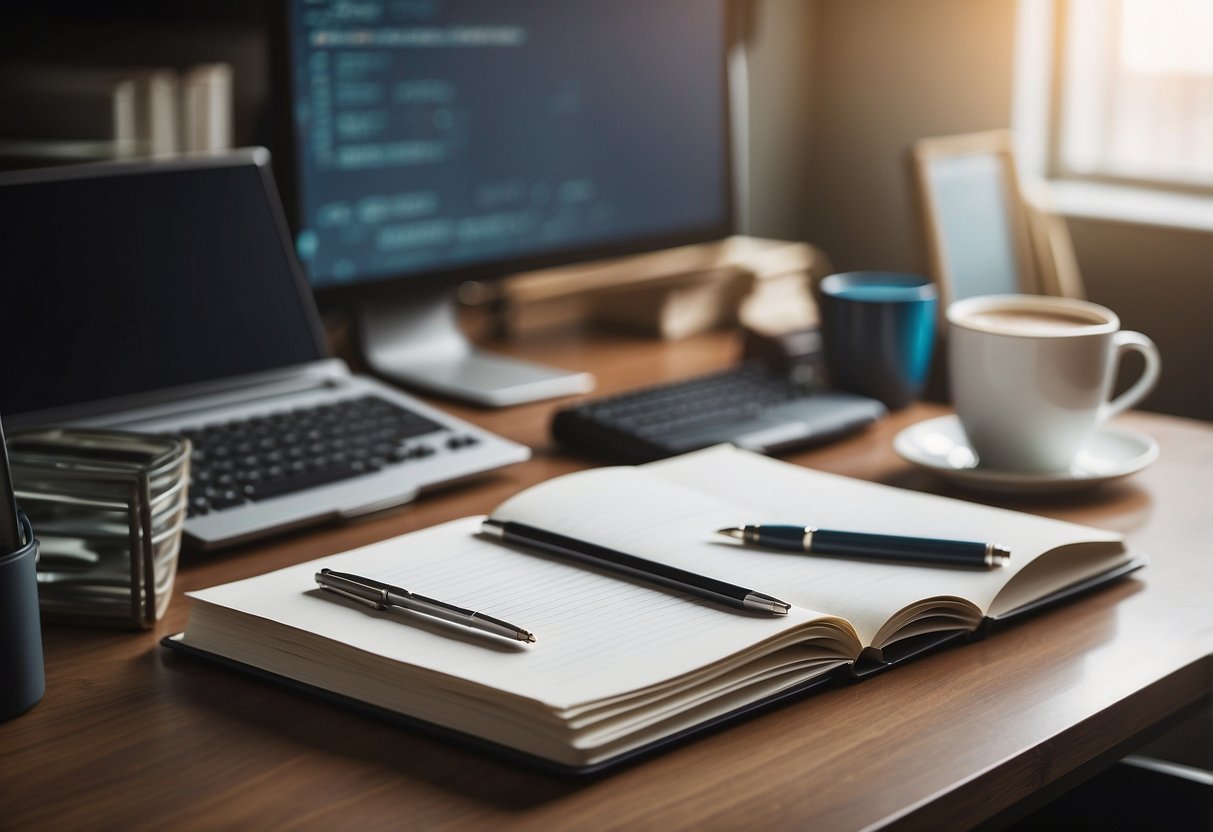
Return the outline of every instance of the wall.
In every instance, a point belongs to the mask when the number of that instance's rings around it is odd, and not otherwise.
[[[832,256],[838,268],[917,268],[922,257],[906,159],[909,144],[919,137],[987,129],[1007,125],[1011,108],[1012,50],[1014,31],[1014,0],[819,0],[814,71],[815,83],[808,189],[815,194],[804,228]]]
[[[1124,327],[1147,333],[1158,345],[1163,367],[1159,385],[1143,405],[1146,409],[1213,420],[1213,233],[1121,223],[1074,217],[1068,222],[1090,299],[1118,311]]]
[[[926,266],[906,161],[907,148],[916,138],[1004,127],[1011,125],[1017,2],[1007,0],[752,0],[751,138],[749,234],[808,240],[823,248],[838,270],[873,268],[922,271]],[[1144,403],[1146,408],[1213,420],[1213,234],[1075,218],[1069,223],[1089,296],[1118,310],[1126,326],[1144,331],[1159,343],[1165,369],[1158,390]],[[786,96],[786,111],[772,103],[776,94]]]
[[[813,65],[816,4],[799,0],[768,1],[743,6],[738,22],[744,42],[750,79],[748,98],[748,158],[740,163],[746,164],[751,195],[757,194],[743,207],[741,219],[747,228],[761,229],[761,235],[777,239],[805,239],[805,220],[812,209],[812,194],[806,185],[809,173]]]

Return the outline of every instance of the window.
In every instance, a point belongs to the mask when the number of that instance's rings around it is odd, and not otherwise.
[[[1145,183],[1213,191],[1213,0],[1069,0],[1061,5],[1058,67],[1061,72],[1052,165],[1054,176]]]

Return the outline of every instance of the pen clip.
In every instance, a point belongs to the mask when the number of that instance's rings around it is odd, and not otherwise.
[[[315,575],[315,579],[320,588],[343,596],[378,610],[384,610],[388,608],[386,601],[380,601],[359,592],[361,591],[371,595],[381,595],[386,599],[386,593],[375,587],[364,585],[345,576],[327,569],[323,569]],[[344,588],[338,584],[345,584]]]
[[[328,585],[324,584],[320,584],[320,588],[337,594],[358,602],[378,610],[386,610],[386,606],[376,601],[362,597],[351,592]]]

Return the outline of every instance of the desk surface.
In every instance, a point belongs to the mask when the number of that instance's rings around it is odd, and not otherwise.
[[[182,592],[259,573],[491,508],[518,489],[588,463],[556,452],[546,432],[554,402],[494,411],[450,409],[536,449],[532,461],[364,522],[293,535],[209,557],[185,558],[169,613],[153,632],[134,633],[46,627],[47,695],[33,710],[0,726],[0,825],[15,828],[446,828],[725,828],[762,826],[835,829],[883,825],[967,827],[1109,764],[1160,725],[1208,700],[1213,689],[1213,426],[1149,414],[1130,414],[1121,421],[1157,437],[1163,455],[1149,470],[1092,493],[1047,501],[996,503],[1120,531],[1154,562],[1137,576],[976,643],[934,655],[863,683],[814,695],[601,779],[573,783],[526,771],[164,652],[156,642],[184,626],[189,604]],[[512,352],[597,373],[600,393],[721,367],[734,357],[735,343],[722,334],[667,344],[628,338],[532,339]],[[898,429],[943,410],[923,404],[901,412],[857,438],[788,458],[816,468],[911,488],[964,496],[897,459],[890,446]]]

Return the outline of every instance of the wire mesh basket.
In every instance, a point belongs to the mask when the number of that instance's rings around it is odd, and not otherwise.
[[[190,444],[185,438],[109,430],[56,428],[18,432],[9,437],[10,461],[18,502],[29,517],[41,546],[37,571],[40,610],[46,620],[148,628],[162,617],[170,601],[177,568],[187,503]]]

